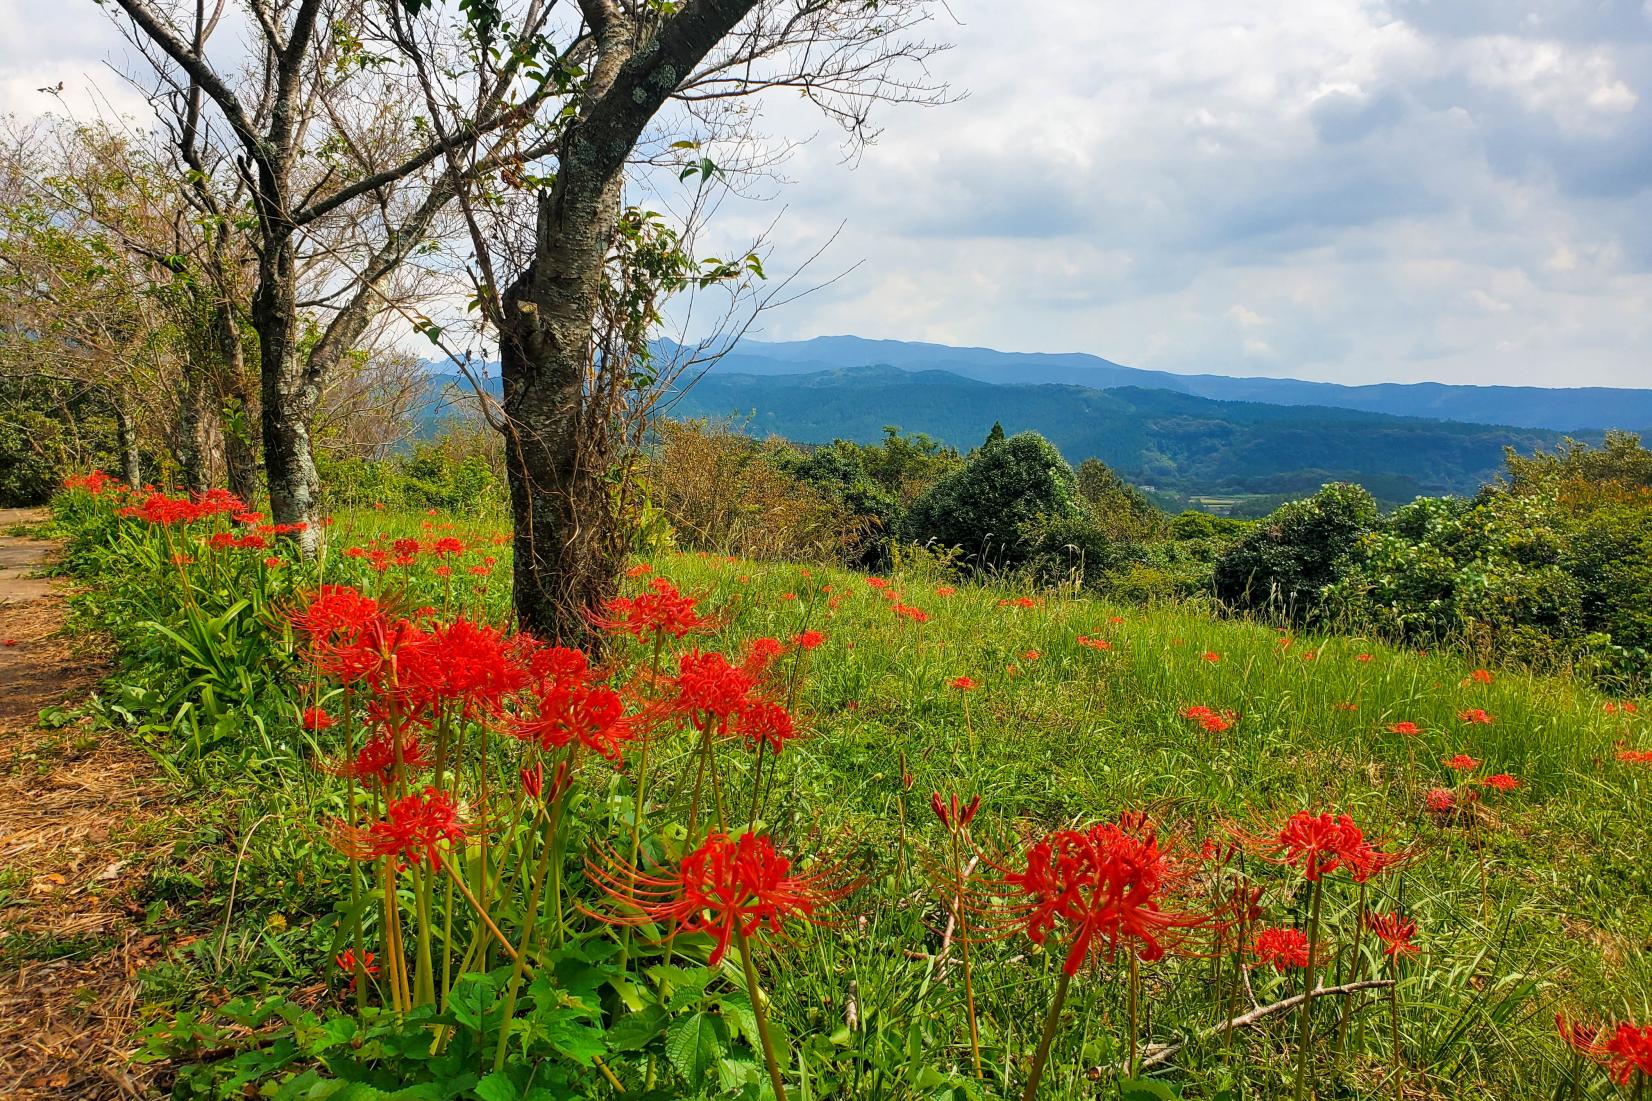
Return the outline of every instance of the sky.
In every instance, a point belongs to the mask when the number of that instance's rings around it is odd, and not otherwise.
[[[800,143],[784,166],[785,182],[722,206],[710,240],[730,244],[767,230],[770,272],[784,273],[838,234],[803,282],[842,278],[759,318],[763,340],[845,333],[1025,351],[1083,351],[1147,369],[1333,380],[1652,386],[1652,0],[1189,0],[1158,6],[1103,0],[951,0],[926,33],[953,46],[929,67],[961,97],[941,107],[893,106],[879,114],[880,140],[848,164],[830,124],[792,100],[765,107],[768,132]],[[29,116],[57,102],[36,89],[65,82],[64,101],[86,111],[98,96],[118,111],[139,108],[105,62],[120,59],[122,44],[93,0],[0,1],[0,111]]]

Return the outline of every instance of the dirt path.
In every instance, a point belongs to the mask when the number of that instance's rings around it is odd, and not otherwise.
[[[59,547],[15,530],[45,519],[38,511],[0,509],[0,1099],[100,1099],[144,1096],[143,1071],[127,1066],[125,1055],[132,1050],[137,968],[156,951],[156,938],[142,933],[142,907],[133,899],[146,861],[138,837],[162,809],[163,792],[154,781],[153,763],[112,734],[97,734],[78,722],[47,730],[39,722],[42,708],[84,702],[106,670],[109,656],[99,639],[64,634],[67,612],[63,584],[38,575]]]

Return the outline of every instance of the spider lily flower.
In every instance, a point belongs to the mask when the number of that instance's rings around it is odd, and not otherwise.
[[[797,875],[789,859],[779,853],[766,835],[747,833],[734,837],[715,831],[674,867],[648,873],[611,854],[604,864],[587,859],[588,876],[621,910],[592,916],[615,925],[659,925],[667,928],[667,935],[708,934],[714,941],[708,965],[718,966],[736,936],[746,937],[761,932],[780,934],[787,922],[817,923],[825,908],[854,889],[830,885],[831,871]]]

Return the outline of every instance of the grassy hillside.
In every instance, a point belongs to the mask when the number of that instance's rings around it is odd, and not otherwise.
[[[1268,832],[1295,810],[1343,811],[1404,864],[1359,890],[1339,875],[1325,886],[1320,960],[1326,984],[1389,974],[1374,937],[1357,935],[1359,903],[1413,917],[1420,954],[1399,970],[1400,1079],[1407,1097],[1522,1099],[1563,1095],[1574,1076],[1592,1097],[1607,1095],[1554,1034],[1553,1013],[1644,1019],[1652,1005],[1652,879],[1640,854],[1651,823],[1647,765],[1618,759],[1620,749],[1652,748],[1646,717],[1563,680],[1475,672],[1453,656],[1404,653],[1358,639],[1295,636],[1174,606],[1148,610],[957,582],[916,569],[875,580],[842,571],[683,554],[664,556],[632,572],[631,593],[669,576],[710,616],[709,630],[667,644],[664,669],[691,647],[742,655],[755,639],[823,632],[818,649],[784,651],[782,689],[803,733],[762,771],[737,738],[719,747],[706,789],[736,828],[752,818],[805,868],[855,889],[816,924],[792,922],[762,952],[762,981],[793,1089],[815,1097],[1017,1096],[1060,975],[1062,924],[1042,948],[984,899],[971,940],[983,1081],[975,1083],[956,937],[947,933],[947,835],[928,808],[930,792],[983,799],[973,830],[983,882],[1041,832],[1145,810],[1190,853],[1215,845],[1189,887],[1208,898],[1236,875],[1262,891],[1249,929],[1306,927],[1313,893],[1298,873],[1229,847],[1239,834]],[[349,865],[324,839],[336,828],[345,786],[314,765],[339,758],[348,730],[300,731],[296,714],[327,691],[295,662],[278,614],[317,582],[315,568],[264,561],[264,551],[209,546],[205,530],[159,538],[130,522],[76,559],[100,584],[85,606],[116,632],[131,660],[110,698],[200,786],[195,833],[217,839],[150,873],[188,917],[158,927],[184,932],[222,922],[224,884],[238,882],[226,969],[214,952],[179,951],[152,978],[152,1012],[178,1012],[227,993],[289,993],[311,983],[340,945],[332,920]],[[604,980],[616,933],[592,918],[609,910],[584,861],[612,851],[641,771],[654,780],[646,804],[665,859],[696,795],[697,734],[660,732],[647,765],[582,760],[565,867],[569,936],[581,955],[550,957],[590,986],[570,1004],[613,1003],[613,1038],[581,1023],[580,1043],[635,1094],[646,1076],[676,1090],[679,1072],[716,1096],[747,1096],[763,1081],[752,1045],[703,1016],[741,1013],[739,967],[703,969],[709,938],[685,934],[674,943],[678,970]],[[1301,981],[1245,955],[1245,970],[1205,954],[1144,964],[1137,1031],[1144,1046],[1194,1039],[1127,1097],[1281,1097],[1295,1080],[1296,1019],[1282,1012],[1228,1036],[1201,1033],[1228,1012],[1276,1003]],[[496,524],[373,511],[338,518],[322,573],[440,621],[461,613],[502,621],[509,564]],[[1071,982],[1041,1097],[1091,1097],[1124,1055],[1127,968],[1103,957]],[[1386,995],[1379,990],[1339,1006],[1323,999],[1312,1026],[1319,1097],[1394,1096]],[[240,619],[207,661],[172,651],[145,618],[186,630],[248,597],[264,614]],[[602,675],[648,698],[650,648],[620,636]],[[215,687],[213,741],[178,706],[166,668]],[[640,1007],[665,980],[705,990],[713,1008],[674,998],[663,1016]],[[725,1061],[716,1074],[680,1047],[690,1023]],[[520,744],[505,739],[488,776],[512,792]],[[419,544],[379,572],[367,553],[399,539]],[[615,1097],[585,1059],[575,1092]],[[386,1065],[413,1041],[353,1056]],[[1451,791],[1458,811],[1426,810],[1433,790]],[[349,1005],[338,979],[316,1012]],[[252,696],[235,667],[235,654],[251,654]],[[577,1060],[545,1061],[546,1073],[579,1075]],[[656,962],[649,933],[622,942]],[[1516,778],[1512,791],[1473,782],[1496,773]],[[1443,763],[1459,753],[1475,758],[1468,774]],[[432,551],[436,538],[458,539],[463,550]],[[176,893],[181,879],[215,886]],[[325,696],[335,716],[351,697]],[[450,892],[445,912],[469,913]]]
[[[977,445],[996,420],[1010,433],[1033,429],[1051,439],[1072,465],[1094,456],[1136,483],[1186,493],[1302,493],[1331,480],[1359,481],[1384,501],[1404,501],[1422,493],[1471,493],[1500,470],[1504,446],[1526,450],[1554,446],[1562,437],[1555,432],[1404,418],[1349,410],[1217,401],[1169,391],[1126,388],[1099,390],[1063,385],[994,385],[940,372],[907,372],[883,366],[774,377],[713,373],[675,399],[673,416],[750,416],[749,432],[821,444],[836,438],[875,442],[886,424],[924,433],[964,449]]]

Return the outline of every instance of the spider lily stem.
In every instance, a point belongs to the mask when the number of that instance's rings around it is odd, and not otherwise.
[[[1022,1101],[1034,1101],[1059,1021],[1071,978],[1063,967],[1056,991],[1047,1014],[1039,1043],[1022,1096]]]

